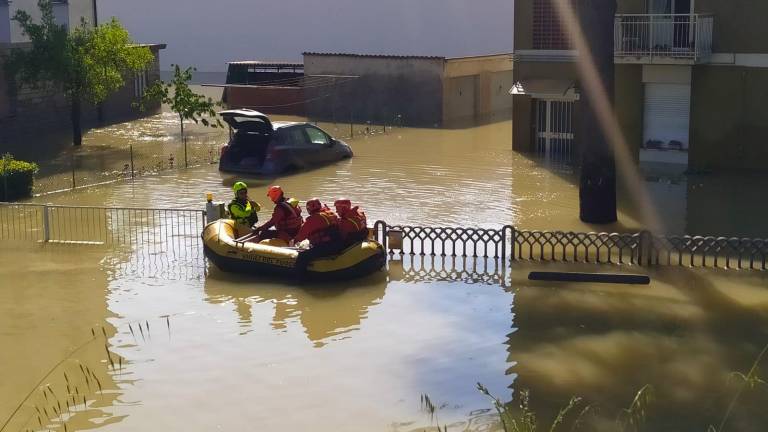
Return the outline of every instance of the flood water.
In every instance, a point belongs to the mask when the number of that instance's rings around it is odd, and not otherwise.
[[[768,278],[759,273],[668,269],[651,270],[652,285],[639,287],[535,283],[527,280],[528,271],[541,269],[608,270],[589,266],[523,264],[502,268],[487,262],[442,263],[408,257],[389,262],[389,271],[352,282],[309,286],[223,273],[205,261],[175,262],[142,253],[141,248],[109,249],[99,246],[0,244],[0,423],[20,405],[7,430],[64,430],[57,414],[66,419],[67,430],[212,430],[419,431],[436,423],[420,407],[420,396],[428,393],[438,406],[437,421],[453,430],[485,431],[497,428],[490,402],[474,388],[479,381],[505,402],[527,389],[544,429],[573,395],[596,407],[585,419],[587,430],[616,431],[616,417],[646,383],[656,388],[648,413],[648,430],[705,430],[709,424],[719,425],[739,387],[733,372],[747,372],[768,340]],[[619,224],[609,228],[585,226],[577,220],[578,194],[572,171],[510,152],[511,124],[500,123],[464,130],[395,129],[352,140],[355,158],[313,171],[276,179],[247,179],[253,198],[266,204],[265,187],[276,182],[302,201],[314,196],[330,201],[342,194],[363,206],[370,218],[409,224],[497,227],[506,223],[529,229],[593,230],[598,229],[634,230],[643,224],[631,210],[623,210]],[[759,203],[735,198],[763,184],[728,178],[673,178],[645,175],[668,231],[766,236]],[[177,208],[202,208],[204,193],[211,190],[219,201],[228,200],[233,178],[220,175],[213,164],[40,197],[33,201],[63,204]],[[741,394],[729,416],[726,431],[759,431],[768,428],[768,417],[761,410],[768,401],[768,391],[758,386]],[[166,115],[90,133],[85,143],[122,144],[136,136],[174,136],[174,120]],[[192,128],[192,140],[225,139],[225,133]],[[343,138],[344,125],[327,127]],[[72,401],[63,396],[70,391],[78,394]]]

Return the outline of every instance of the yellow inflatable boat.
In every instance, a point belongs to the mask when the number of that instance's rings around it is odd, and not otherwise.
[[[295,262],[298,255],[298,249],[251,242],[237,242],[235,236],[235,222],[227,219],[220,219],[206,225],[202,233],[205,255],[219,268],[224,271],[249,273],[262,275],[295,276]],[[385,265],[386,255],[382,245],[372,239],[350,246],[338,255],[320,258],[311,261],[307,269],[306,278],[312,280],[335,280],[359,277],[378,271]]]

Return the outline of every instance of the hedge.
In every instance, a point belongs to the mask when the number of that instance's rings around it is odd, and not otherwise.
[[[12,201],[31,196],[34,180],[34,176],[38,170],[38,164],[16,160],[11,155],[5,155],[0,161],[0,201]]]

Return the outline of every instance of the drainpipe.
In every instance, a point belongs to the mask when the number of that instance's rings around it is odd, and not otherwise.
[[[97,0],[92,0],[93,12],[93,23],[94,27],[98,26],[98,19],[97,4]]]

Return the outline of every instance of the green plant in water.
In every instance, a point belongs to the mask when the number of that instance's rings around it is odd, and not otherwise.
[[[638,391],[629,407],[622,410],[617,419],[617,430],[624,432],[639,432],[644,424],[648,410],[655,398],[655,392],[653,386],[646,385]]]
[[[745,390],[754,388],[761,384],[765,385],[767,383],[759,377],[759,365],[762,361],[763,358],[768,351],[768,345],[766,345],[759,354],[753,363],[748,373],[745,375],[739,372],[735,372],[730,375],[729,380],[737,379],[742,381],[742,385],[736,393],[731,401],[725,414],[718,427],[716,429],[714,426],[710,425],[707,432],[723,432],[732,412]]]
[[[530,395],[528,390],[521,391],[520,396],[520,412],[516,413],[506,404],[496,397],[492,395],[488,389],[479,382],[476,386],[480,392],[488,397],[492,400],[494,407],[499,416],[500,421],[505,432],[534,432],[538,431],[537,424],[536,414],[531,410],[529,400]],[[572,397],[567,405],[560,410],[557,416],[549,428],[549,432],[553,432],[562,424],[569,413],[581,402],[581,398],[577,397]],[[574,428],[579,425],[582,417],[590,410],[591,406],[587,405],[580,413],[574,423]]]

